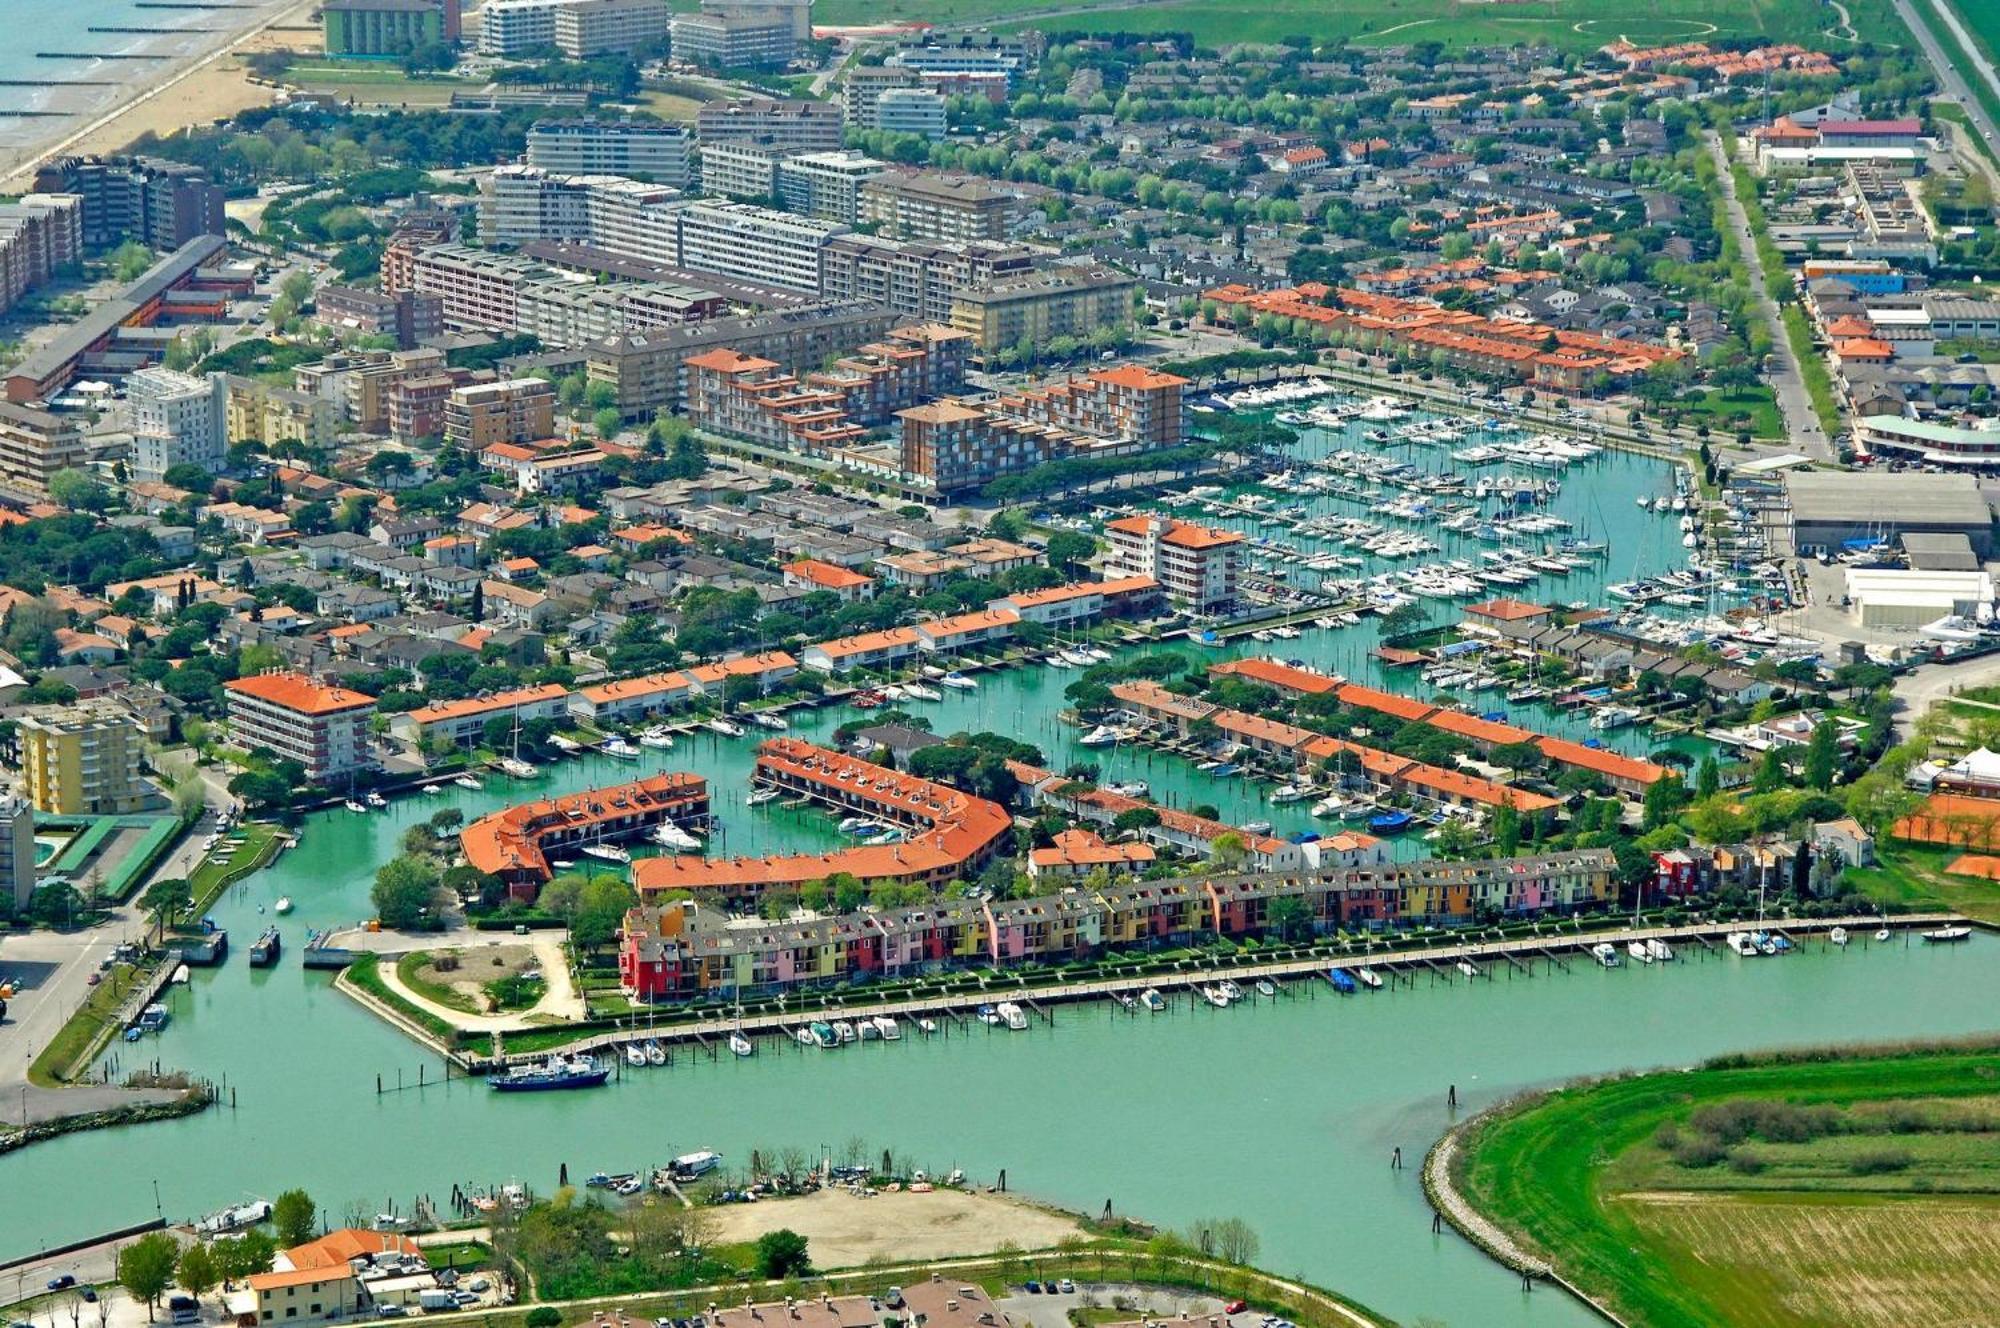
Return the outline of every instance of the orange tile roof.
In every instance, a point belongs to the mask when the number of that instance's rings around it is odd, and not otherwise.
[[[1406,721],[1426,719],[1438,709],[1432,704],[1362,685],[1349,683],[1339,687],[1338,695],[1342,704],[1376,711]]]
[[[916,630],[906,627],[900,627],[819,642],[807,648],[817,650],[831,658],[838,658],[888,649],[899,645],[913,648],[918,640]]]
[[[1266,658],[1255,657],[1229,661],[1211,666],[1209,674],[1219,676],[1238,676],[1277,687],[1284,690],[1305,694],[1320,694],[1333,691],[1342,684],[1339,678],[1296,667]]]
[[[251,697],[282,708],[309,715],[326,715],[373,706],[376,698],[360,692],[341,687],[319,683],[302,674],[282,671],[231,680],[224,685],[232,693]]]
[[[650,696],[691,689],[692,681],[685,673],[675,671],[613,681],[578,689],[577,695],[597,705],[638,697]]]
[[[546,881],[551,873],[542,842],[552,834],[647,815],[654,824],[678,808],[707,809],[707,782],[698,775],[668,771],[626,784],[521,804],[487,815],[465,827],[459,836],[468,864],[485,873],[509,876],[529,875]]]
[[[1161,542],[1193,550],[1203,550],[1245,542],[1245,536],[1235,531],[1212,529],[1188,523],[1176,523],[1174,527],[1161,537]]]
[[[1091,373],[1090,378],[1105,384],[1143,390],[1151,390],[1190,386],[1190,379],[1137,364],[1127,364]]]
[[[781,571],[816,585],[834,590],[851,589],[871,584],[874,578],[841,566],[814,559],[801,559],[782,565]]]
[[[1509,597],[1501,597],[1467,606],[1464,611],[1469,615],[1501,621],[1513,621],[1549,615],[1552,609]]]
[[[1498,746],[1534,741],[1537,735],[1533,732],[1513,725],[1486,719],[1444,707],[1429,716],[1425,722],[1438,729],[1482,743]]]
[[[1669,774],[1664,767],[1651,762],[1556,737],[1543,737],[1538,740],[1539,747],[1550,760],[1643,785],[1650,785]]]
[[[918,624],[916,630],[922,635],[934,640],[966,635],[1014,625],[1020,622],[1020,615],[1011,609],[995,608],[966,613]]]
[[[551,683],[497,693],[487,697],[438,702],[407,713],[419,726],[486,713],[494,713],[567,696],[567,690],[558,684]]]

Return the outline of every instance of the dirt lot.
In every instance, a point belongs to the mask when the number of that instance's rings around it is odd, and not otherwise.
[[[527,946],[508,945],[485,949],[435,952],[417,971],[418,980],[453,990],[468,1001],[473,1009],[486,1010],[490,1004],[484,990],[485,984],[540,967],[535,952]],[[440,968],[438,959],[456,963],[456,967]]]
[[[833,1189],[797,1198],[717,1208],[719,1239],[730,1242],[750,1242],[769,1231],[787,1227],[807,1237],[814,1266],[827,1269],[857,1266],[873,1260],[900,1261],[988,1254],[1009,1243],[1024,1250],[1048,1247],[1081,1230],[1071,1219],[1002,1196],[942,1190],[925,1193],[897,1193],[861,1198]]]

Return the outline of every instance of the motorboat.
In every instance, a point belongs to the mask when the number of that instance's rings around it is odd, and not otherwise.
[[[728,1037],[728,1046],[730,1051],[739,1058],[748,1058],[754,1054],[754,1046],[750,1039],[740,1031],[732,1031]]]
[[[441,786],[433,784],[422,785],[420,790],[423,795],[428,796],[437,796],[442,794],[443,790]]]
[[[797,1029],[794,1035],[797,1042],[803,1046],[820,1046],[818,1039],[810,1028]]]
[[[1338,817],[1348,809],[1348,804],[1343,798],[1336,794],[1321,799],[1313,804],[1309,814],[1317,818]]]
[[[371,790],[365,794],[365,801],[367,806],[373,809],[382,809],[388,806],[387,799],[379,792]]]
[[[641,754],[640,749],[622,738],[612,738],[602,745],[601,751],[606,755],[622,761],[637,761]]]
[[[858,1041],[858,1034],[853,1024],[846,1020],[837,1020],[832,1023],[832,1029],[837,1042],[843,1044],[852,1043]]]
[[[515,1065],[504,1072],[489,1076],[487,1082],[490,1088],[504,1092],[518,1092],[564,1090],[603,1085],[609,1076],[609,1069],[592,1057],[579,1055],[567,1057],[556,1055],[539,1064]]]
[[[1219,988],[1212,986],[1204,986],[1197,988],[1201,998],[1213,1007],[1218,1008],[1227,1008],[1231,1001]]]
[[[474,776],[467,774],[463,774],[454,778],[452,782],[455,786],[472,791],[479,791],[483,789],[483,784]]]
[[[735,738],[743,736],[745,731],[742,727],[729,720],[719,717],[706,720],[703,726],[710,731],[723,736]]]
[[[916,683],[904,684],[904,695],[909,699],[933,702],[942,700],[942,694],[935,689],[925,685]]]
[[[623,1049],[624,1057],[627,1065],[636,1068],[642,1068],[646,1066],[647,1062],[644,1050],[638,1043],[626,1043]]]
[[[1603,967],[1608,968],[1615,968],[1620,966],[1622,961],[1615,946],[1607,942],[1601,942],[1592,946],[1590,953],[1593,959]]]
[[[823,1021],[812,1021],[807,1030],[811,1044],[823,1049],[830,1049],[838,1046],[841,1041],[833,1025]]]
[[[953,671],[945,675],[940,681],[943,686],[960,690],[976,690],[979,685],[977,681],[961,672]]]
[[[369,809],[364,803],[351,798],[345,800],[343,804],[346,810],[352,813],[366,814]]]
[[[1383,979],[1372,968],[1365,966],[1355,971],[1354,976],[1362,985],[1372,990],[1380,990],[1383,986]]]
[[[863,1017],[855,1021],[855,1025],[860,1041],[864,1042],[878,1040],[880,1036],[879,1030],[870,1018]]]
[[[1874,932],[1874,939],[1879,942],[1885,942],[1891,939],[1891,932],[1887,927],[1883,927]]]
[[[764,788],[751,791],[746,798],[746,806],[761,806],[778,799],[783,795],[780,790],[773,788]]]
[[[1311,789],[1308,785],[1293,783],[1284,783],[1274,790],[1269,797],[1272,802],[1283,804],[1301,801],[1311,796]]]
[[[1278,994],[1276,985],[1268,979],[1259,979],[1255,984],[1255,989],[1259,995],[1268,998],[1274,997]]]
[[[1118,741],[1119,733],[1113,726],[1099,724],[1078,739],[1080,745],[1088,747],[1098,747],[1112,745]]]
[[[1469,960],[1461,959],[1457,963],[1456,967],[1461,974],[1469,978],[1474,978],[1480,975],[1480,969]]]
[[[885,1041],[891,1041],[900,1040],[902,1035],[900,1023],[895,1017],[886,1015],[877,1015],[871,1021],[881,1039]]]
[[[1136,998],[1129,993],[1120,991],[1115,991],[1110,993],[1112,999],[1122,1008],[1129,1012],[1135,1010],[1137,1005]]]
[[[1167,1002],[1160,992],[1152,987],[1141,992],[1138,999],[1140,1004],[1150,1011],[1155,1013],[1163,1011],[1167,1008]]]
[[[1849,934],[1845,928],[1837,926],[1830,931],[1828,940],[1836,947],[1845,947],[1849,941]]]
[[[1243,995],[1241,987],[1232,980],[1225,980],[1218,985],[1218,990],[1232,1003],[1240,1001]]]
[[[760,727],[773,731],[788,731],[789,723],[783,716],[767,711],[760,711],[749,715],[750,721]]]
[[[1735,932],[1725,935],[1725,943],[1734,953],[1741,957],[1757,957],[1760,952],[1756,943],[1748,933]]]
[[[597,843],[582,846],[581,853],[603,860],[620,863],[628,863],[632,861],[632,854],[621,846]]]
[[[1651,938],[1646,943],[1649,954],[1654,961],[1663,962],[1670,962],[1675,958],[1674,953],[1668,942],[1659,938]]]
[[[274,912],[280,916],[288,914],[293,910],[293,900],[288,896],[281,896],[274,906]]]
[[[663,726],[653,726],[645,729],[639,735],[638,741],[641,747],[665,750],[673,748],[674,740],[672,733]]]
[[[975,1018],[980,1022],[990,1027],[999,1026],[1002,1021],[996,1007],[990,1003],[982,1003],[975,1008]]]
[[[270,1219],[273,1209],[272,1203],[261,1199],[215,1212],[194,1222],[195,1233],[204,1236],[216,1236],[244,1229]]]
[[[701,842],[686,830],[672,822],[668,821],[660,824],[654,831],[652,837],[654,841],[677,852],[699,852],[702,847]]]
[[[1021,1031],[1027,1029],[1029,1025],[1028,1018],[1025,1012],[1018,1004],[1011,1002],[1002,1002],[996,1007],[996,1011],[1007,1028],[1013,1031]]]
[[[1636,939],[1629,942],[1627,946],[1627,953],[1634,960],[1642,964],[1650,964],[1656,961],[1646,941]]]
[[[1353,975],[1343,968],[1335,967],[1329,969],[1326,975],[1328,981],[1335,991],[1342,995],[1350,995],[1356,992],[1357,984]]]
[[[650,1039],[643,1045],[642,1050],[648,1065],[656,1067],[666,1065],[668,1061],[668,1055],[664,1046],[656,1039]]]

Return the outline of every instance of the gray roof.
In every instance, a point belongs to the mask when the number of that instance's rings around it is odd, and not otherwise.
[[[1990,507],[1972,476],[1913,473],[1867,472],[1795,471],[1785,477],[1796,523],[1875,525],[1918,524],[1931,527],[1956,523],[1984,529],[1993,519]]]

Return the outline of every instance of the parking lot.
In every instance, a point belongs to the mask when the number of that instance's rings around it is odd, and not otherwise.
[[[1130,1318],[1135,1320],[1144,1315],[1158,1319],[1203,1318],[1213,1315],[1223,1318],[1230,1328],[1262,1328],[1266,1315],[1254,1306],[1232,1316],[1221,1316],[1225,1302],[1215,1297],[1126,1284],[1081,1284],[1068,1291],[1031,1293],[1018,1289],[995,1303],[1018,1328],[1071,1328],[1070,1311],[1074,1309],[1106,1309],[1131,1305]]]

